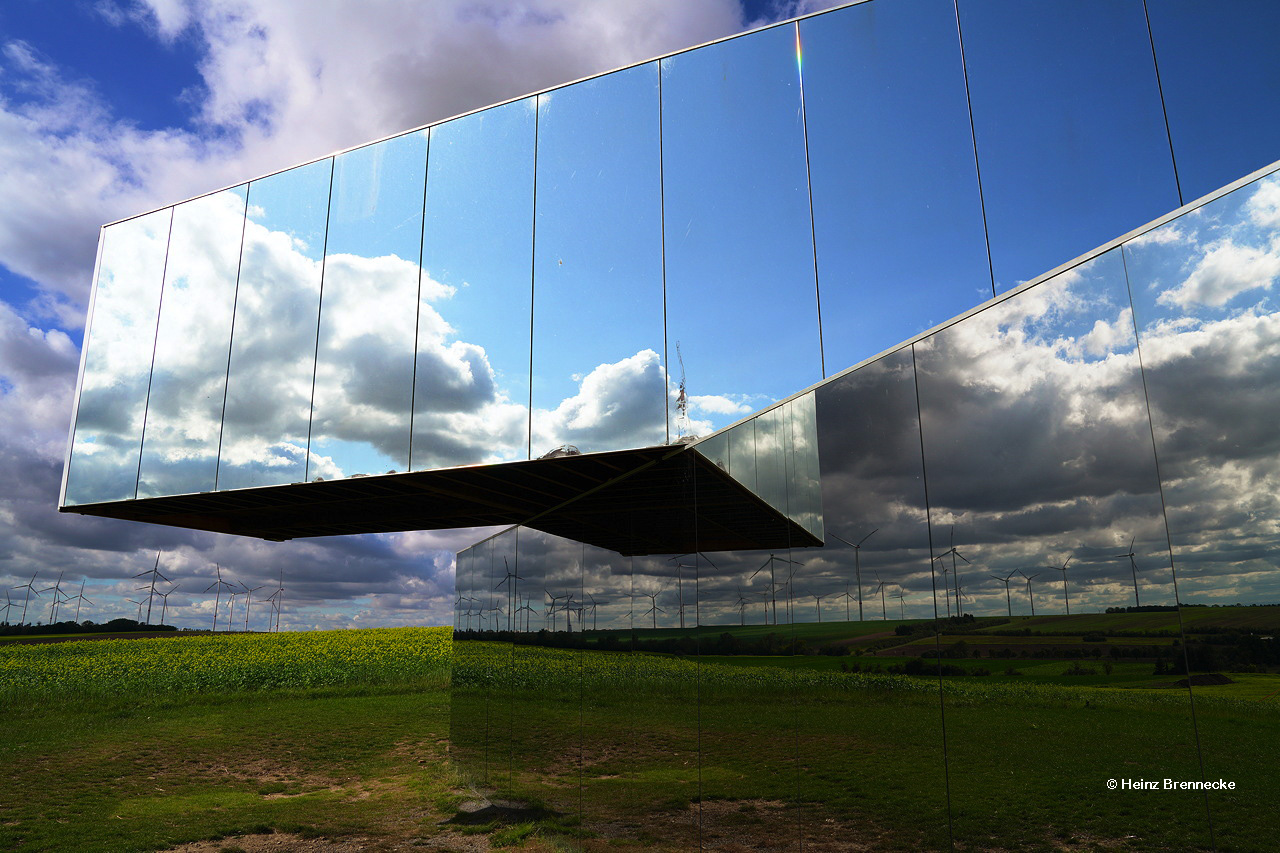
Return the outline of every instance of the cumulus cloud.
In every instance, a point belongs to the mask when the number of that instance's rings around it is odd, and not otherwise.
[[[1158,298],[1159,303],[1186,308],[1196,304],[1221,307],[1242,293],[1258,288],[1269,289],[1276,276],[1280,274],[1280,253],[1251,246],[1243,246],[1226,239],[1208,248],[1188,277],[1176,287],[1163,291]]]

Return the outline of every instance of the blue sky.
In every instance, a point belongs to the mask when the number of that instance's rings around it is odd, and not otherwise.
[[[439,622],[449,613],[453,551],[475,539],[475,533],[412,533],[281,545],[59,515],[54,508],[99,225],[416,126],[834,3],[823,0],[627,0],[369,2],[333,0],[322,14],[291,0],[10,0],[0,9],[0,481],[11,485],[0,496],[0,582],[12,587],[34,573],[88,580],[103,619],[126,614],[131,575],[148,568],[159,548],[185,593],[203,588],[215,562],[252,586],[286,573],[296,627]],[[1169,145],[1144,83],[1125,89],[1112,81],[1141,79],[1152,57],[1141,50],[1141,4],[1098,0],[1053,4],[988,0],[961,4],[971,83],[984,89],[973,105],[997,292],[1042,272],[1177,206],[1179,187],[1170,170],[1153,165]],[[912,223],[972,215],[976,204],[967,113],[929,109],[927,98],[960,86],[958,56],[927,46],[951,34],[915,26],[922,13],[949,9],[951,0],[878,0],[842,16],[869,17],[862,64],[814,41],[811,61],[844,84],[811,94],[808,118],[848,144],[812,148],[819,232],[849,235],[842,254],[817,259],[828,271],[855,270],[872,286],[860,301],[825,297],[826,351],[828,374],[922,329],[915,306],[935,304],[938,322],[977,302],[992,285],[980,232],[970,226],[945,245],[918,246]],[[1151,5],[1185,202],[1263,165],[1280,154],[1280,120],[1270,107],[1280,90],[1280,64],[1273,60],[1280,4],[1239,4],[1232,16],[1214,18],[1210,4],[1174,1]],[[729,235],[759,263],[732,276],[757,285],[744,304],[813,261],[807,235],[794,230],[807,199],[780,169],[763,176],[752,203],[779,213],[778,227]],[[699,256],[682,257],[668,221],[669,286],[698,295]],[[700,211],[711,196],[698,188],[735,182],[692,159],[687,210]],[[715,148],[733,137],[733,114],[690,135],[713,165]],[[213,604],[200,595],[172,599],[179,624],[195,624]],[[781,396],[819,378],[811,364],[775,388],[719,389]],[[1071,167],[1107,161],[1088,184],[1070,180]],[[1072,29],[1085,13],[1106,16],[1104,28]],[[795,96],[781,83],[758,90],[774,100]],[[677,332],[699,366],[696,331]],[[856,105],[849,123],[834,110],[846,96]],[[761,134],[761,144],[774,144],[796,127]],[[899,285],[905,264],[915,288],[908,296]],[[1100,157],[1119,149],[1136,152],[1129,161]],[[1023,228],[1028,209],[1036,210],[1041,228]],[[1058,39],[1056,53],[1041,49],[1044,38]]]

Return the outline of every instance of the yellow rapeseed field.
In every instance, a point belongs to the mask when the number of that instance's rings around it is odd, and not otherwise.
[[[297,633],[196,635],[146,639],[85,640],[42,644],[7,644],[0,647],[0,701],[22,697],[56,699],[80,696],[155,695],[172,692],[227,692],[365,684],[394,684],[448,677],[452,645],[450,628],[394,628]]]

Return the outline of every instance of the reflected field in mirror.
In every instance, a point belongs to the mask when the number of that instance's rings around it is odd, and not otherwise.
[[[1207,792],[1218,846],[1251,849],[1280,832],[1280,820],[1269,802],[1274,793],[1270,757],[1258,747],[1274,725],[1275,676],[1261,675],[1280,663],[1280,538],[1274,524],[1280,513],[1280,403],[1275,392],[1280,374],[1280,309],[1274,288],[1280,269],[1276,235],[1280,220],[1280,178],[1272,173],[1126,243],[1123,248],[1136,317],[1181,603],[1180,617],[1186,633],[1182,659],[1191,675],[1206,778],[1235,781],[1237,790]],[[1263,700],[1244,702],[1231,698],[1251,694]]]
[[[1065,789],[1100,786],[1121,767],[1140,767],[1143,776],[1194,778],[1200,763],[1188,693],[1151,676],[1169,668],[1182,643],[1174,616],[1171,635],[1136,638],[1128,647],[1088,628],[1121,625],[1101,618],[1104,610],[1138,605],[1173,616],[1177,600],[1122,256],[1116,249],[952,325],[915,345],[931,525],[953,608],[963,618],[943,635],[938,658],[955,671],[951,684],[982,671],[994,676],[1053,679],[1067,685],[1118,671],[1131,677],[1135,686],[1173,688],[1166,695],[1135,694],[1133,699],[1052,694],[1050,683],[1033,692],[975,703],[957,689],[945,694],[954,837],[970,845],[1020,847],[1040,843],[1046,833],[1115,838],[1137,831],[1164,844],[1208,843],[1204,804],[1185,799],[1146,800],[1140,831],[1113,809],[1088,811],[1057,795]]]

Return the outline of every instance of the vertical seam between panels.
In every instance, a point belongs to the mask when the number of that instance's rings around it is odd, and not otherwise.
[[[662,291],[663,341],[663,368],[664,376],[663,399],[664,418],[667,444],[671,442],[670,380],[668,338],[667,285],[667,274],[665,212],[665,157],[664,114],[663,60],[657,61],[658,92],[659,170],[660,218],[660,251]]]
[[[164,287],[167,274],[167,264],[171,246],[173,222],[176,206],[170,208],[170,218],[160,284],[160,295],[157,305],[155,323],[153,335],[153,346],[146,395],[144,399],[144,406],[142,426],[139,438],[139,455],[135,480],[134,499],[138,496],[143,449],[144,449],[150,394],[154,372],[161,312],[163,307]]]
[[[325,234],[322,244],[321,273],[317,311],[316,332],[310,407],[307,434],[307,455],[304,466],[304,483],[310,479],[310,456],[312,427],[314,418],[316,377],[318,370],[318,357],[320,328],[323,309],[323,295],[327,256],[327,242],[329,234],[329,223],[332,204],[334,175],[336,168],[336,155],[331,160],[331,170],[329,180],[325,222]]]
[[[1205,782],[1205,768],[1191,679],[1190,664],[1182,613],[1172,541],[1154,426],[1143,361],[1140,338],[1127,268],[1126,248],[1121,244],[1121,257],[1135,338],[1135,350],[1138,356],[1139,372],[1141,378],[1156,476],[1156,483],[1160,499],[1162,516],[1164,522],[1171,574],[1175,596],[1175,604],[1183,650],[1184,665],[1188,678],[1188,697],[1201,781]],[[1211,847],[1216,850],[1216,839],[1207,787],[1202,790],[1210,838]]]
[[[697,826],[698,850],[704,849],[703,838],[703,786],[702,761],[703,755],[702,736],[702,702],[701,657],[700,568],[700,544],[698,534],[698,494],[697,490],[698,470],[696,464],[690,461],[685,463],[688,467],[691,498],[687,505],[691,505],[693,509],[692,514],[694,555],[694,586],[695,626],[694,630],[695,666],[695,716],[697,784]],[[677,574],[681,571],[677,558]],[[679,605],[683,613],[683,600]]]
[[[529,312],[529,338],[528,389],[526,444],[526,459],[532,459],[532,420],[533,412],[532,401],[533,395],[534,325],[536,286],[537,216],[537,187],[541,94],[534,98],[535,119],[532,180],[531,209],[530,305]]]
[[[938,618],[938,611],[936,599],[936,579],[932,538],[931,511],[927,480],[927,466],[925,460],[925,442],[923,432],[923,421],[920,400],[919,377],[916,358],[915,344],[911,344],[912,372],[917,415],[917,430],[920,444],[922,485],[925,499],[926,525],[929,542],[931,585],[933,589],[933,599],[936,657],[938,664],[938,686],[944,770],[944,785],[947,807],[949,846],[955,850],[949,771],[949,764],[943,683],[940,633],[937,628]]]
[[[428,129],[424,162],[422,217],[419,232],[418,285],[414,307],[415,319],[414,347],[412,364],[410,398],[409,439],[407,470],[413,472],[413,443],[416,403],[416,383],[418,355],[418,337],[420,333],[422,279],[425,253],[425,232],[426,226],[425,211],[427,196],[427,178],[429,172],[431,133]]]
[[[794,23],[795,31],[796,56],[800,102],[800,112],[805,160],[805,170],[813,264],[815,302],[817,317],[821,378],[826,379],[825,362],[825,350],[822,320],[819,269],[816,244],[816,225],[814,215],[813,194],[807,122],[807,111],[802,62],[802,45],[798,20]]]
[[[978,186],[979,198],[992,295],[996,296],[996,289],[987,216],[976,137],[976,125],[974,117],[967,66],[967,60],[964,45],[959,6],[959,0],[953,0],[958,42],[960,54],[963,80],[966,94],[966,103],[971,133],[971,142],[974,154],[975,174]]]
[[[1169,148],[1179,207],[1184,204],[1182,192],[1172,137],[1171,130],[1158,62],[1153,32],[1151,25],[1147,0],[1143,0],[1143,6],[1144,14],[1157,86]]]
[[[236,279],[233,295],[231,323],[227,348],[227,363],[224,378],[224,392],[219,427],[219,436],[216,456],[213,489],[217,491],[220,474],[221,452],[225,428],[225,421],[229,387],[230,369],[238,303],[238,293],[243,263],[245,239],[247,231],[247,211],[252,182],[245,185],[245,194],[244,213],[237,264]]]

